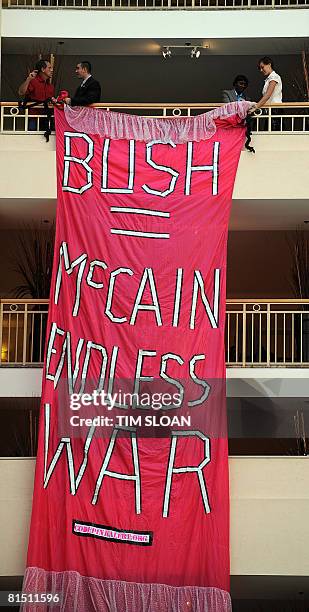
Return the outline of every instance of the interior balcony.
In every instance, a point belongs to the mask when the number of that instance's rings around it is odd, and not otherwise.
[[[293,416],[298,409],[307,411],[309,352],[309,337],[308,314],[309,299],[305,300],[229,299],[226,306],[226,335],[225,339],[227,374],[227,398],[231,405],[233,424],[235,428],[234,437],[241,436],[243,403],[247,402],[252,410],[257,411],[253,418],[269,410],[275,415],[279,411],[283,420],[276,435],[286,437],[292,434]],[[48,300],[23,300],[1,299],[0,304],[0,398],[38,398],[41,394],[43,361],[48,312]],[[261,405],[267,397],[268,406]]]
[[[268,300],[263,298],[242,300],[238,299],[227,299],[226,306],[225,350],[227,368],[271,369],[276,368],[309,368],[309,299],[290,299]],[[48,314],[48,300],[24,299],[0,299],[0,366],[13,367],[42,367],[43,363]]]
[[[287,281],[279,283],[280,276],[288,275],[290,264],[283,234],[308,220],[308,172],[309,140],[307,104],[283,106],[278,115],[281,130],[274,130],[272,107],[268,108],[266,115],[257,118],[253,138],[256,154],[242,152],[234,193],[231,223],[231,232],[229,242],[231,252],[229,258],[233,268],[233,289],[228,295],[248,295],[246,299],[236,298],[227,300],[226,341],[227,397],[246,401],[250,398],[271,398],[272,408],[280,410],[284,397],[295,414],[297,406],[305,407],[307,392],[308,354],[307,301],[293,299]],[[0,253],[4,268],[7,264],[7,250],[17,237],[17,228],[20,221],[38,221],[42,229],[55,218],[56,199],[55,150],[54,136],[47,144],[41,131],[28,131],[27,113],[16,113],[16,103],[2,105],[2,119],[0,139],[0,157],[6,173],[2,195],[0,185],[0,215],[3,228]],[[1,342],[0,395],[3,399],[40,397],[43,354],[48,305],[45,300],[22,300],[9,299],[1,301]],[[199,112],[214,106],[201,104],[131,105],[112,103],[106,107],[158,116]],[[7,296],[14,287],[13,276],[9,285],[3,290],[3,278],[0,284],[0,295]],[[41,128],[38,120],[43,116],[37,116],[37,129]],[[20,170],[16,182],[16,164]],[[293,413],[289,417],[293,427]],[[265,231],[248,232],[249,229]]]
[[[253,144],[257,153],[252,154],[245,150],[242,151],[233,194],[233,213],[237,214],[238,222],[237,229],[261,229],[274,228],[278,229],[294,227],[306,219],[308,207],[309,175],[307,171],[309,160],[309,103],[286,103],[265,109],[265,114],[259,116],[254,120],[253,131]],[[56,157],[54,135],[46,144],[42,129],[42,115],[31,114],[31,130],[29,130],[29,120],[28,109],[20,111],[16,103],[1,103],[0,144],[0,161],[3,172],[3,179],[0,185],[0,216],[5,224],[18,219],[54,217],[56,205]],[[151,116],[190,116],[212,109],[215,104],[141,104],[111,103],[100,107],[128,112],[136,112]],[[18,181],[16,181],[16,167],[18,167]]]
[[[304,69],[308,47],[308,26],[309,14],[307,9],[275,10],[231,10],[215,11],[199,10],[177,11],[159,10],[153,13],[148,11],[47,10],[2,9],[1,44],[1,101],[16,101],[18,89],[39,56],[50,59],[53,66],[53,82],[57,91],[66,90],[73,94],[78,85],[75,70],[77,58],[90,60],[93,74],[102,84],[102,102],[109,104],[133,103],[131,107],[148,104],[154,114],[160,115],[160,110],[152,107],[153,103],[162,107],[168,102],[172,107],[198,105],[206,110],[205,103],[216,105],[222,101],[222,89],[232,89],[234,77],[238,74],[245,74],[250,82],[246,94],[252,101],[260,98],[263,85],[263,75],[257,70],[257,60],[266,54],[271,56],[283,82],[283,102],[308,102],[308,94]],[[211,27],[211,16],[217,19],[216,28]],[[170,56],[162,56],[167,46],[171,52]],[[191,55],[196,47],[200,54]]]

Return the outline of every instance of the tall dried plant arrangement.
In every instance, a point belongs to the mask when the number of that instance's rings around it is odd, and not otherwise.
[[[308,67],[307,52],[304,48],[301,53],[301,69],[294,69],[291,83],[292,87],[296,93],[296,96],[299,101],[309,101],[309,82]]]
[[[13,292],[16,298],[30,297],[36,299],[49,298],[52,270],[55,234],[55,222],[51,223],[47,229],[40,227],[37,223],[33,222],[32,223],[23,225],[20,229],[17,236],[11,258],[14,269],[22,277],[23,281],[20,285],[16,286]]]
[[[302,63],[305,83],[306,97],[309,102],[309,83],[308,68],[308,64],[305,50],[303,50],[302,53]]]
[[[309,232],[305,230],[298,228],[288,237],[288,244],[290,249],[291,257],[290,282],[293,292],[296,298],[304,299],[309,298]],[[304,305],[304,310],[309,310],[309,305]]]
[[[36,398],[33,398],[32,405],[29,410],[25,411],[21,425],[14,430],[14,446],[12,449],[12,456],[25,457],[35,457],[37,453],[39,423],[39,412]]]
[[[294,295],[297,299],[304,300],[309,298],[309,232],[302,229],[297,229],[288,237],[288,242],[290,249],[291,257],[290,282]],[[295,335],[295,347],[297,358],[301,364],[309,364],[309,303],[300,303],[299,313],[294,315]]]
[[[294,416],[294,425],[297,443],[297,455],[307,455],[307,444],[306,433],[305,428],[304,415],[303,411],[299,411],[297,410]]]

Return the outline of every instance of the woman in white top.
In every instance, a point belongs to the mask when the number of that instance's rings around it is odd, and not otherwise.
[[[274,70],[274,64],[271,58],[265,56],[259,60],[258,64],[258,68],[265,78],[265,80],[262,92],[262,97],[256,104],[252,110],[254,111],[262,106],[267,103],[271,104],[274,103],[282,103],[282,82],[281,78]]]

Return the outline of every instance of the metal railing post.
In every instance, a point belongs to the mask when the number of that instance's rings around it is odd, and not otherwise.
[[[25,131],[28,132],[28,110],[26,107],[25,112],[25,118],[24,123]]]
[[[243,307],[242,324],[242,335],[243,333],[242,342],[242,367],[246,367],[246,331],[247,333],[246,326],[247,319],[246,314],[246,303],[243,303]]]
[[[26,364],[27,352],[27,333],[28,313],[28,305],[29,304],[25,303],[24,316],[23,336],[23,347],[22,362],[24,366]]]
[[[266,354],[267,362],[267,367],[271,366],[270,365],[270,341],[271,337],[270,330],[271,319],[270,314],[271,314],[270,305],[271,307],[270,303],[267,303],[267,327],[266,340],[267,346],[266,350],[267,356]]]

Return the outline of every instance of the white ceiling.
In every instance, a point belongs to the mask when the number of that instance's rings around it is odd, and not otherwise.
[[[233,200],[230,227],[231,230],[280,230],[295,229],[296,226],[303,225],[305,220],[309,220],[309,200],[293,199],[295,200]],[[0,199],[0,228],[17,228],[21,223],[27,223],[33,220],[42,223],[42,227],[46,227],[44,220],[51,220],[55,218],[56,206],[56,201],[52,199],[43,200],[31,199]],[[307,224],[303,227],[309,227]]]
[[[44,54],[53,52],[58,55],[78,55],[85,54],[89,56],[94,55],[159,55],[163,46],[170,45],[184,45],[188,42],[193,45],[210,46],[201,51],[203,55],[251,55],[256,56],[268,54],[272,55],[299,54],[303,48],[309,48],[309,38],[294,37],[288,38],[274,38],[268,38],[202,39],[129,39],[61,39],[42,39],[38,38],[34,40],[30,38],[2,38],[2,54],[22,54],[35,55],[39,51]],[[186,52],[184,48],[176,53],[181,54]]]

